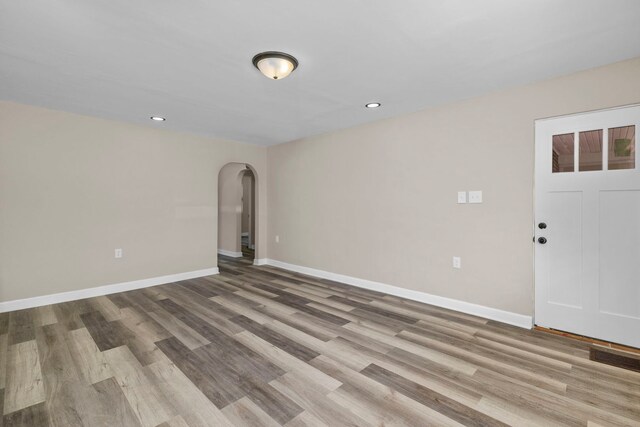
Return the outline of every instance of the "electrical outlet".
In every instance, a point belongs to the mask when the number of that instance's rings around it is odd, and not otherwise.
[[[117,248],[116,250],[115,248],[115,253],[114,257],[117,259],[122,258],[123,256],[123,250],[121,248]]]
[[[461,258],[459,257],[454,256],[453,259],[453,268],[457,269],[461,269]]]
[[[276,235],[275,238],[275,242],[278,243],[279,243],[279,239],[280,241],[279,236],[280,235]]]
[[[457,197],[457,203],[460,204],[466,204],[467,202],[467,195],[466,191],[459,191]]]

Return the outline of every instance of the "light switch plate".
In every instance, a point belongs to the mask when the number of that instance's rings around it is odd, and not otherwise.
[[[483,201],[482,191],[469,191],[468,197],[469,203],[482,203]]]
[[[123,250],[120,248],[116,248],[114,252],[114,256],[117,260],[118,259],[123,257]]]
[[[463,204],[467,203],[467,195],[466,191],[459,191],[457,197],[457,203],[459,204]]]

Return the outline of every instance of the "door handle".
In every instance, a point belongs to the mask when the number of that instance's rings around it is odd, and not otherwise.
[[[538,243],[542,244],[546,244],[547,243],[547,239],[544,237],[539,237],[538,239]]]
[[[545,229],[547,228],[547,224],[543,222],[542,222],[538,224],[539,229]]]

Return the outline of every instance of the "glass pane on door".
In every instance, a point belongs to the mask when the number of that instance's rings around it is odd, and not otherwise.
[[[629,126],[613,128],[609,128],[608,132],[609,148],[609,153],[608,170],[635,169],[635,126]]]
[[[579,135],[579,145],[580,149],[579,154],[579,171],[597,171],[602,170],[602,162],[603,154],[602,150],[603,130],[595,130],[580,132]]]
[[[552,141],[553,145],[552,152],[552,173],[567,172],[574,172],[574,134],[572,133],[567,134],[553,135]]]

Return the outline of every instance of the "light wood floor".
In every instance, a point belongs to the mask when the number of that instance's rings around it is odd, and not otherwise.
[[[239,425],[264,426],[303,426],[554,425],[640,425],[640,374],[589,361],[587,344],[532,331],[527,331],[443,309],[267,267],[252,267],[248,261],[220,258],[220,275],[96,298],[4,314],[0,314],[0,415],[0,425],[113,426],[210,426]]]

